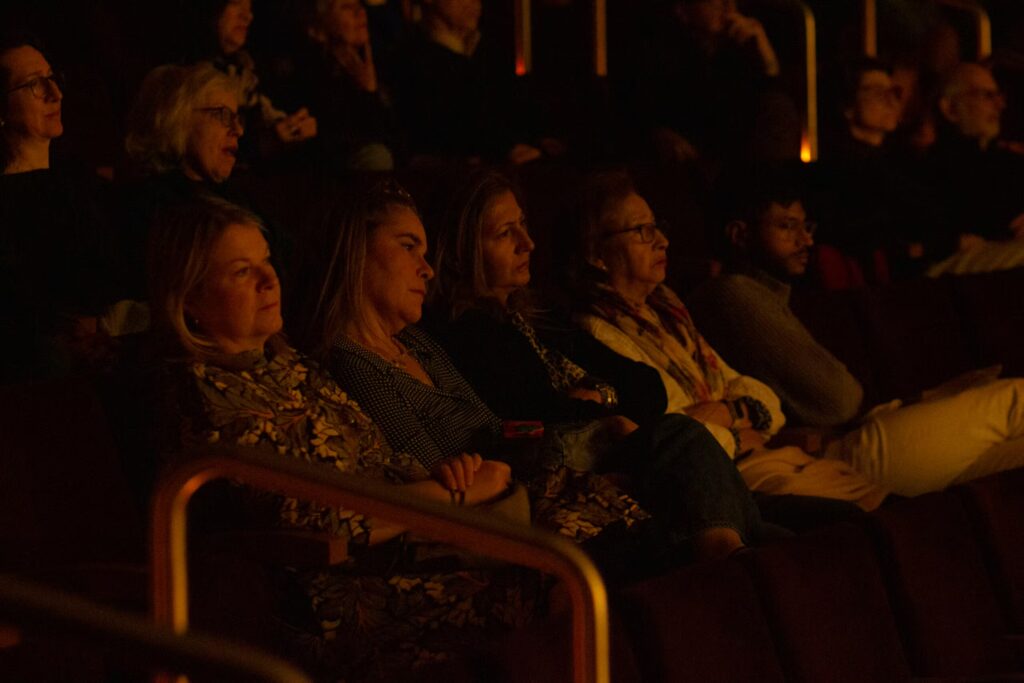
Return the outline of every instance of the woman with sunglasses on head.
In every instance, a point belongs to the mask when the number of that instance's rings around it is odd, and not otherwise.
[[[61,80],[34,39],[26,35],[0,36],[0,255],[0,294],[6,302],[0,325],[8,350],[0,361],[0,383],[41,375],[62,374],[102,350],[93,346],[98,315],[110,299],[110,284],[106,279],[111,258],[105,244],[107,184],[93,174],[69,168],[51,168],[50,144],[63,134]]]
[[[475,177],[458,196],[438,242],[436,260],[437,282],[431,296],[440,320],[433,326],[450,357],[491,410],[504,420],[532,420],[542,423],[546,438],[554,441],[556,461],[580,469],[629,474],[634,497],[669,531],[672,542],[690,549],[700,559],[720,558],[758,540],[762,530],[756,507],[728,456],[699,423],[684,415],[665,415],[665,391],[655,371],[612,352],[592,338],[540,313],[529,292],[531,253],[534,247],[515,189],[508,179],[494,171]]]
[[[701,336],[681,300],[663,283],[666,276],[668,238],[645,200],[637,193],[629,176],[623,172],[604,172],[588,177],[577,206],[576,237],[570,272],[578,308],[577,322],[600,342],[621,355],[657,369],[668,396],[668,411],[687,414],[704,424],[735,462],[749,487],[756,492],[775,496],[757,496],[765,519],[796,530],[857,513],[854,503],[868,510],[880,505],[886,492],[838,461],[818,461],[797,448],[767,449],[764,444],[786,423],[778,396],[763,383],[734,371]]]

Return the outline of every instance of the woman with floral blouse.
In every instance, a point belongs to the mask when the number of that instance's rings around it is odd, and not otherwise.
[[[164,211],[153,233],[149,260],[153,307],[158,323],[175,348],[167,369],[177,378],[180,446],[216,443],[250,446],[348,473],[388,482],[406,490],[410,496],[447,502],[453,497],[413,456],[391,451],[374,424],[341,388],[281,338],[281,290],[259,221],[245,210],[213,198]],[[481,639],[490,629],[520,627],[543,608],[543,578],[534,572],[511,567],[478,570],[415,562],[416,545],[408,542],[401,527],[353,511],[243,491],[249,512],[268,525],[327,532],[349,540],[350,560],[338,567],[285,570],[289,595],[305,595],[305,610],[289,604],[289,613],[306,613],[293,625],[298,647],[313,658],[320,674],[333,680],[399,680],[418,666],[443,659]],[[463,487],[464,504],[473,506],[501,497],[509,487],[510,469],[502,463],[478,460],[472,483]],[[319,628],[303,630],[302,624],[314,624]]]

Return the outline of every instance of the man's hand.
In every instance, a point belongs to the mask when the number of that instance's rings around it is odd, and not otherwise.
[[[760,432],[752,429],[742,429],[738,431],[740,439],[739,442],[739,448],[738,453],[741,454],[753,450],[763,449],[767,440],[766,436]]]

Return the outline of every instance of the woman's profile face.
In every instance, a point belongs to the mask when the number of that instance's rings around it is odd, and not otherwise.
[[[330,41],[352,46],[366,46],[369,42],[368,20],[366,11],[361,0],[333,0],[327,13],[323,19],[323,30]]]
[[[238,353],[262,348],[269,337],[280,331],[283,325],[280,306],[281,292],[276,272],[270,260],[270,249],[258,225],[241,223],[228,226],[213,245],[209,258],[208,272],[198,291],[191,294],[186,304],[186,313],[195,319],[201,332],[215,342],[224,353]]]
[[[8,82],[4,84],[5,98],[3,119],[5,123],[3,129],[7,136],[26,141],[48,141],[60,136],[63,132],[61,117],[61,103],[63,95],[54,78],[53,70],[43,55],[33,47],[25,45],[5,51],[0,57],[4,70],[10,74]]]
[[[603,232],[596,237],[598,241],[596,251],[600,265],[604,266],[613,287],[617,289],[624,286],[631,288],[652,289],[663,281],[666,275],[668,238],[656,227],[654,214],[645,200],[636,193],[631,193],[609,211],[603,222]]]
[[[395,334],[420,319],[428,282],[433,276],[433,270],[426,260],[427,244],[423,224],[413,210],[405,206],[397,205],[388,210],[381,222],[368,237],[362,282],[364,315],[362,319],[380,321],[388,334]]]
[[[236,161],[240,137],[244,131],[237,116],[238,106],[237,96],[233,92],[220,88],[212,88],[199,101],[199,105],[191,113],[183,167],[185,174],[193,180],[202,180],[218,183],[225,181],[231,174]]]
[[[506,191],[493,198],[484,212],[480,238],[485,278],[489,293],[497,298],[502,304],[506,303],[509,295],[515,291],[528,285],[530,281],[530,255],[535,246],[528,232],[525,216],[512,191]]]
[[[249,27],[253,19],[252,6],[252,0],[229,0],[219,17],[216,26],[218,41],[222,52],[226,55],[233,54],[242,48],[246,43]]]

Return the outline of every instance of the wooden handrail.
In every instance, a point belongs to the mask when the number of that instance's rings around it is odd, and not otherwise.
[[[143,618],[9,575],[0,575],[0,621],[12,624],[25,633],[36,633],[48,637],[66,637],[99,648],[134,664],[187,671],[208,676],[213,680],[258,680],[282,683],[310,683],[310,678],[284,661],[244,645],[205,635],[176,633],[164,626],[155,625]]]
[[[151,518],[151,552],[153,617],[160,623],[169,625],[178,633],[186,631],[188,623],[187,542],[187,504],[196,491],[211,480],[230,479],[260,489],[321,504],[357,510],[366,515],[396,522],[416,534],[507,562],[528,566],[556,576],[564,582],[572,600],[574,682],[579,683],[607,683],[610,679],[607,593],[594,563],[575,545],[555,534],[512,523],[476,511],[408,498],[399,487],[330,470],[324,467],[241,448],[219,447],[203,448],[161,476],[154,495]]]

